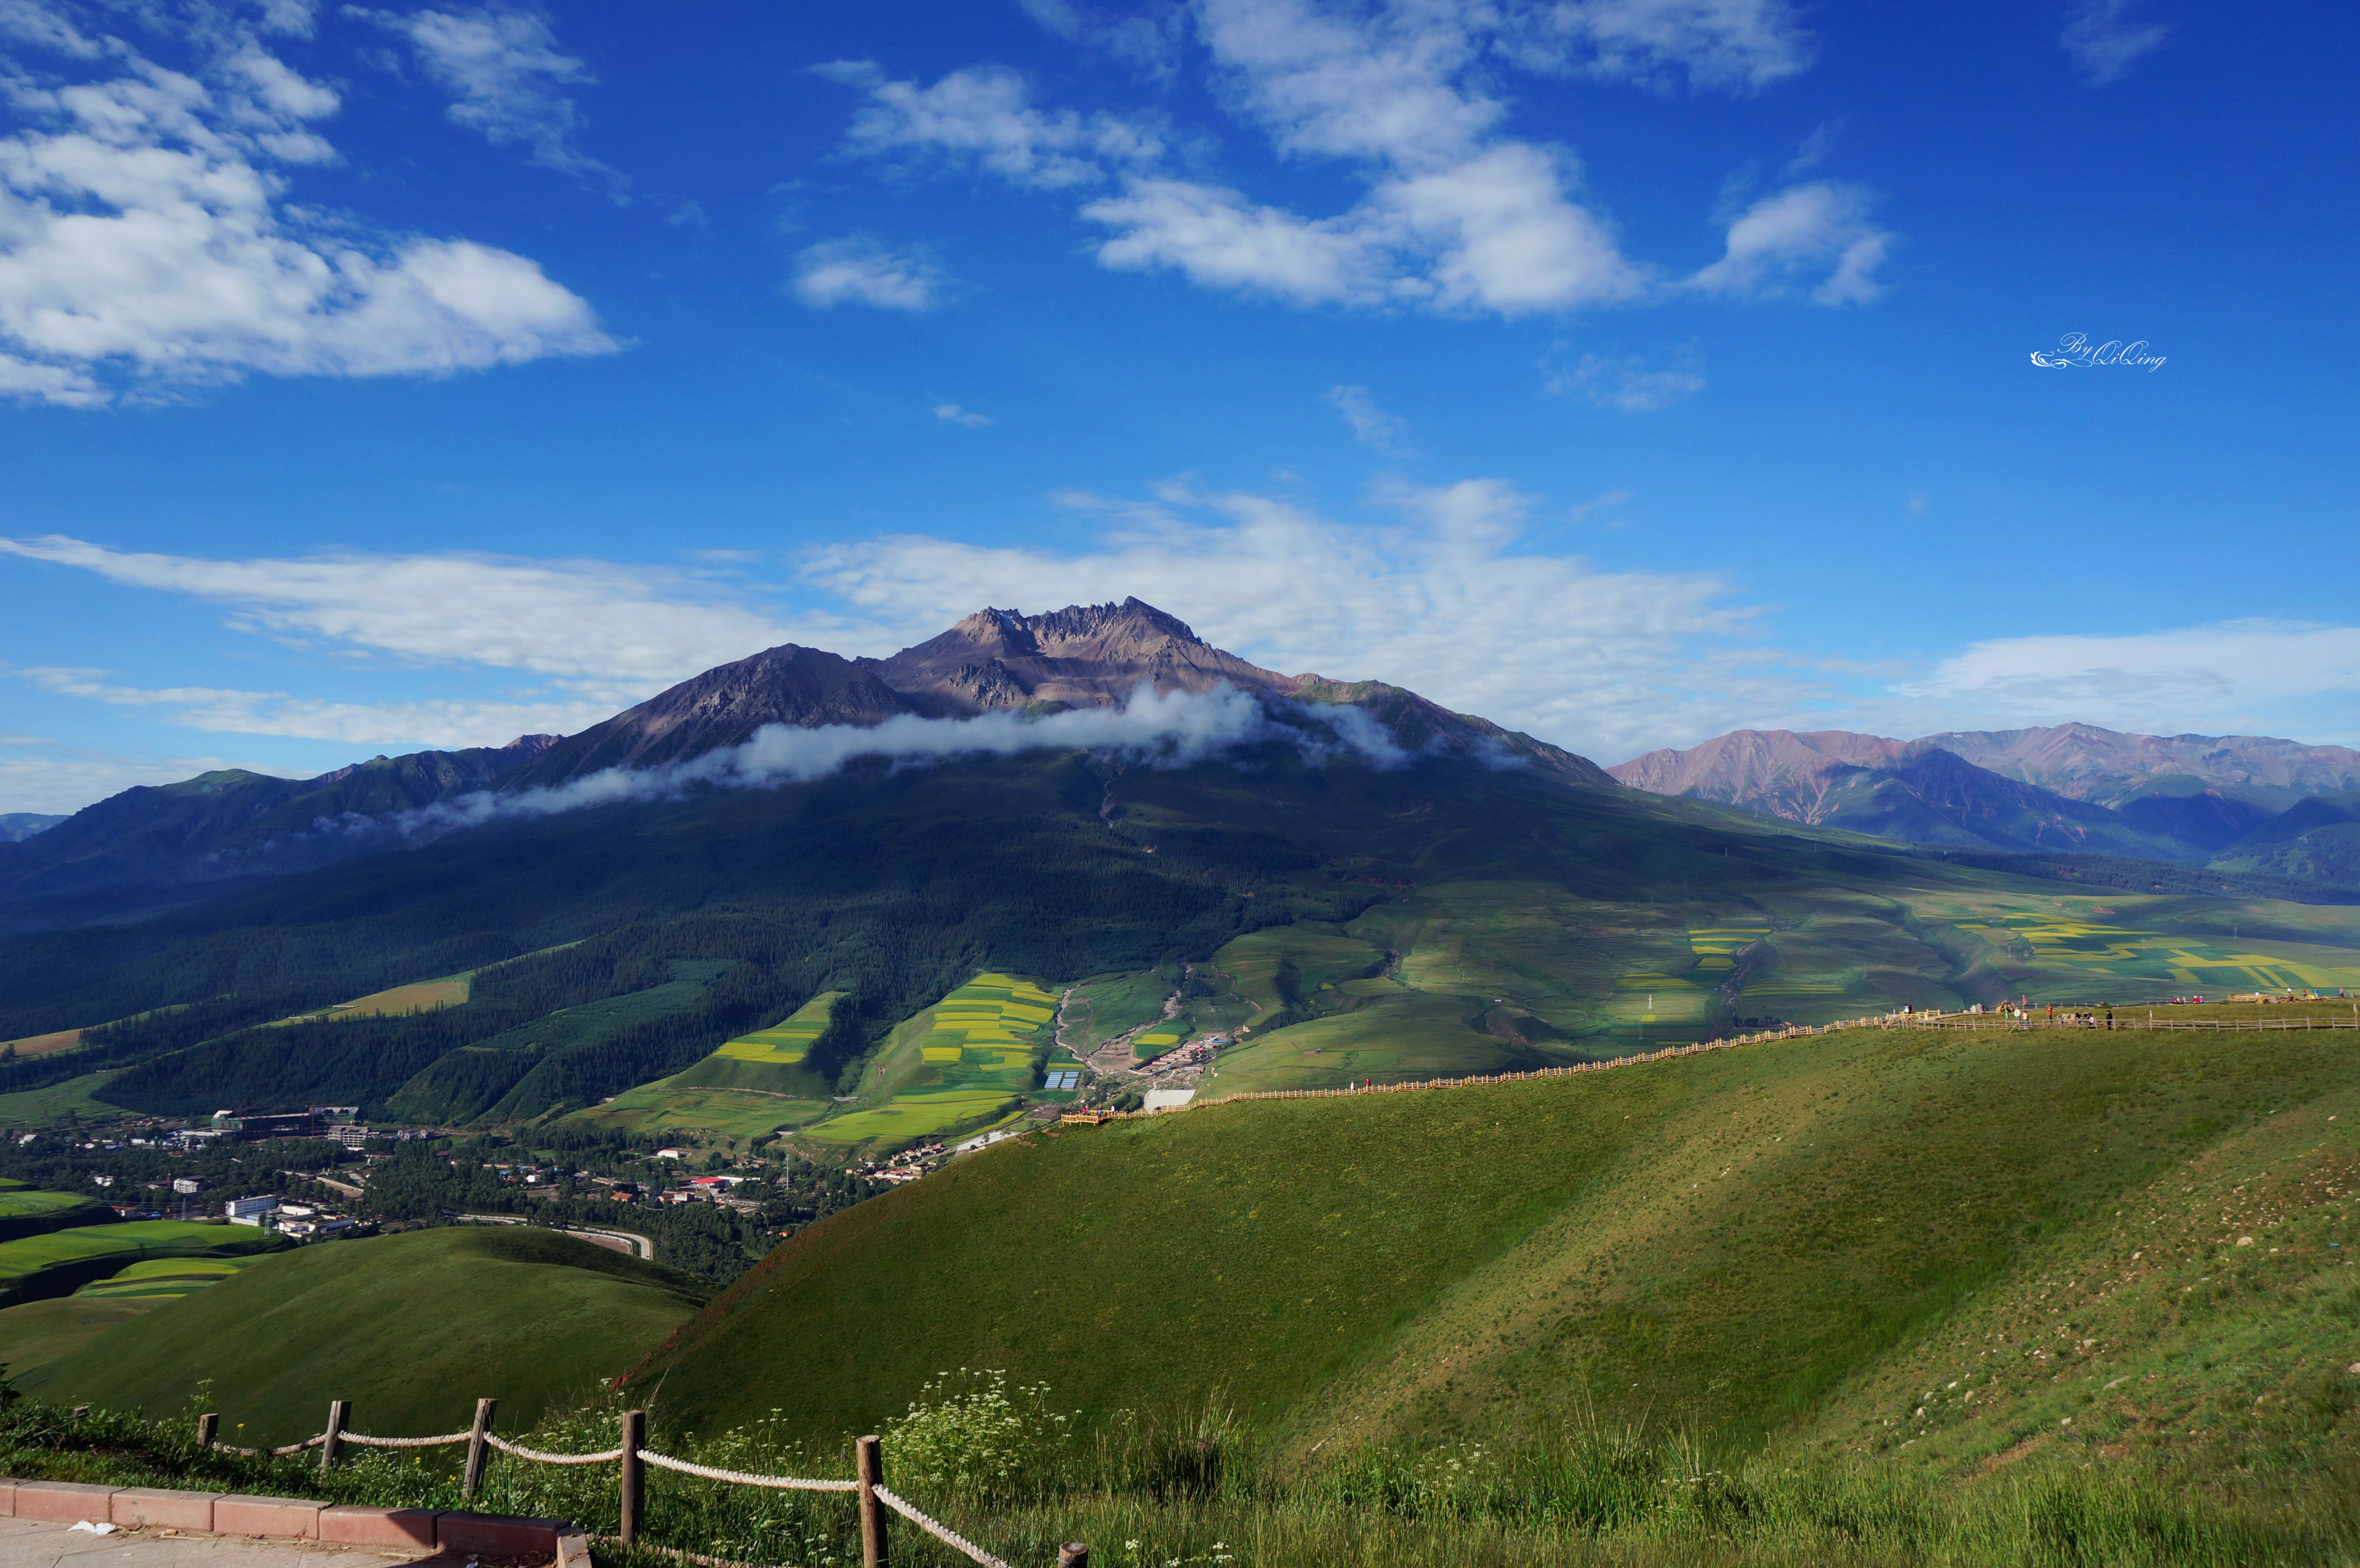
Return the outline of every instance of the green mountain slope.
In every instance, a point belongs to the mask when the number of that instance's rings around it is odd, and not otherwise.
[[[355,1401],[355,1429],[388,1435],[421,1435],[466,1427],[477,1396],[499,1397],[503,1426],[523,1431],[552,1402],[581,1395],[624,1368],[704,1303],[710,1290],[698,1279],[556,1234],[520,1226],[438,1229],[310,1247],[272,1258],[100,1334],[20,1379],[27,1391],[58,1403],[94,1403],[160,1413],[179,1406],[207,1382],[225,1431],[246,1444],[286,1443],[317,1430],[332,1398]]]
[[[801,1067],[810,1107],[894,1029],[984,969],[1046,982],[1208,965],[1186,1027],[1245,1025],[1253,1043],[1221,1073],[1236,1083],[1342,1082],[1624,1054],[1773,1018],[1812,1021],[2018,996],[2082,1000],[2283,985],[2360,987],[2360,909],[2152,894],[2060,899],[2060,885],[1903,854],[1885,843],[1526,768],[1437,757],[1382,769],[1273,745],[1229,763],[1117,771],[1084,754],[1046,752],[567,815],[464,834],[139,925],[56,933],[0,946],[0,996],[124,996],[71,1018],[120,1016],[129,1000],[192,1005],[99,1031],[67,1059],[11,1064],[0,1089],[81,1077],[105,1102],[152,1114],[344,1101],[426,1121],[527,1120],[584,1109],[682,1072],[828,991],[844,995]],[[473,968],[468,1001],[430,1013],[257,1028],[299,1012],[276,987],[301,985],[326,996]],[[383,973],[410,942],[423,943],[415,974]],[[446,961],[460,944],[497,952],[506,962]]]
[[[946,1367],[996,1367],[1087,1412],[1229,1404],[1256,1430],[1297,1451],[1395,1439],[1535,1440],[1590,1419],[1692,1431],[1710,1445],[1885,1452],[1964,1465],[2038,1443],[2328,1452],[2355,1436],[2352,1197],[2360,1169],[2360,1059],[2351,1035],[1858,1030],[1565,1078],[1475,1088],[1228,1105],[1018,1138],[826,1221],[782,1246],[631,1376],[676,1423],[703,1430],[781,1409],[792,1428],[821,1437],[872,1428]]]

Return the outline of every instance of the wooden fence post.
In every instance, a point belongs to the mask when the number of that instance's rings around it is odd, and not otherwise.
[[[463,1482],[463,1497],[473,1498],[479,1490],[488,1453],[486,1436],[491,1428],[497,1402],[494,1398],[478,1399],[471,1431]]]
[[[888,1554],[888,1529],[885,1505],[874,1493],[883,1483],[880,1438],[872,1434],[857,1440],[856,1463],[862,1556],[862,1568],[886,1568]]]
[[[619,1536],[624,1546],[632,1544],[643,1520],[645,1496],[645,1473],[639,1452],[645,1444],[645,1411],[636,1410],[624,1411],[622,1421]]]
[[[1088,1548],[1085,1542],[1067,1542],[1060,1545],[1057,1557],[1057,1568],[1088,1568]]]
[[[324,1475],[340,1456],[342,1434],[350,1421],[351,1403],[346,1400],[331,1400],[320,1465],[321,1470]]]
[[[217,1437],[219,1418],[218,1412],[203,1412],[197,1419],[197,1444],[202,1449],[210,1449],[214,1445]]]

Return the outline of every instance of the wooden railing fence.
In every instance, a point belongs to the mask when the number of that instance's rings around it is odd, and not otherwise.
[[[871,1434],[856,1440],[854,1480],[770,1475],[727,1470],[668,1455],[648,1448],[644,1410],[623,1411],[621,1443],[613,1449],[589,1453],[549,1453],[509,1442],[492,1432],[497,1400],[480,1399],[468,1432],[413,1438],[375,1436],[351,1431],[352,1404],[344,1399],[332,1400],[324,1430],[295,1443],[267,1449],[242,1448],[218,1443],[219,1414],[206,1411],[197,1418],[199,1445],[247,1456],[287,1457],[318,1447],[323,1475],[334,1465],[345,1445],[396,1449],[468,1445],[461,1491],[470,1499],[478,1493],[491,1449],[530,1463],[571,1465],[617,1464],[620,1511],[617,1536],[602,1539],[713,1568],[754,1568],[644,1541],[647,1467],[653,1466],[716,1482],[774,1489],[849,1494],[856,1496],[863,1568],[884,1568],[888,1561],[890,1513],[894,1513],[986,1568],[1011,1568],[1010,1564],[928,1515],[885,1485],[881,1438]],[[1058,1548],[1057,1568],[1087,1568],[1087,1545],[1072,1541]]]

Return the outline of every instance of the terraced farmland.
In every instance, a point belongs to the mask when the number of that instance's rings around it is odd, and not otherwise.
[[[1032,1088],[1034,1058],[1052,1048],[1055,997],[1028,979],[988,971],[901,1026],[882,1051],[859,1104],[803,1128],[801,1136],[829,1145],[899,1144],[991,1125],[1017,1109],[1017,1097]]]
[[[816,1120],[831,1109],[833,1083],[812,1073],[805,1064],[810,1051],[830,1028],[841,992],[822,993],[779,1024],[730,1040],[684,1072],[639,1087],[563,1118],[568,1122],[627,1131],[662,1131],[695,1141],[718,1139],[748,1142]]]

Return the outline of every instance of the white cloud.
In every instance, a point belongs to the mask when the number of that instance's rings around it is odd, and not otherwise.
[[[248,35],[221,40],[201,81],[109,46],[115,76],[48,88],[16,82],[12,101],[36,125],[0,140],[0,395],[80,407],[255,374],[359,376],[453,373],[542,357],[613,352],[587,305],[520,256],[461,240],[369,235],[353,224],[309,219],[290,203],[284,166],[327,162],[336,155],[306,122],[336,112],[337,95],[293,73]]]
[[[175,783],[202,773],[241,766],[254,772],[279,773],[278,769],[202,755],[121,756],[92,748],[64,746],[16,737],[0,738],[0,812],[27,811],[47,814],[70,814],[89,804],[131,788]]]
[[[2067,12],[2067,23],[2060,41],[2092,85],[2104,85],[2121,78],[2136,61],[2160,46],[2170,28],[2170,23],[2136,23],[2127,16],[2140,0],[2080,0]]]
[[[1408,432],[1407,421],[1379,408],[1365,387],[1338,385],[1329,388],[1323,397],[1347,421],[1356,441],[1382,453],[1392,455],[1403,454],[1403,439]]]
[[[1644,272],[1625,258],[1601,220],[1565,194],[1571,182],[1566,156],[1527,144],[1506,142],[1454,165],[1395,180],[1380,188],[1374,198],[1381,208],[1399,213],[1408,232],[1432,245],[1433,302],[1443,308],[1491,310],[1512,316],[1540,310],[1563,310],[1635,299],[1645,288]]]
[[[1683,73],[1695,86],[1740,92],[1755,90],[1801,71],[1809,64],[1808,39],[1783,0],[1560,0],[1557,4],[1506,12],[1507,41],[1511,54],[1533,68],[1564,70],[1603,80],[1624,80],[1661,87]]]
[[[1727,297],[1776,297],[1808,286],[1810,298],[1822,305],[1864,304],[1884,291],[1874,275],[1896,244],[1896,236],[1871,221],[1872,197],[1857,187],[1829,182],[1815,182],[1781,191],[1754,202],[1729,224],[1724,257],[1699,271],[1690,281],[1699,289]]]
[[[1052,189],[1103,180],[1109,167],[1151,165],[1165,150],[1161,137],[1141,125],[1104,114],[1051,113],[1032,107],[1024,79],[1004,67],[982,66],[954,71],[931,87],[888,80],[868,62],[839,62],[821,69],[823,73],[867,91],[869,101],[855,115],[847,136],[848,150],[867,156],[930,153],[974,164],[1018,185]]]
[[[1580,168],[1568,149],[1502,134],[1509,111],[1490,70],[1502,57],[1533,68],[1653,78],[1677,70],[1699,85],[1748,90],[1803,68],[1805,45],[1780,0],[1597,0],[1539,11],[1403,0],[1358,8],[1304,0],[1201,0],[1194,12],[1223,103],[1291,158],[1344,161],[1366,182],[1366,194],[1341,212],[1315,217],[1264,201],[1178,165],[1164,136],[1119,115],[1040,109],[1022,78],[1000,66],[956,71],[931,87],[888,80],[866,62],[826,68],[868,95],[847,132],[847,150],[873,158],[930,153],[1027,188],[1114,187],[1083,204],[1078,215],[1110,231],[1095,254],[1109,268],[1176,270],[1199,286],[1298,304],[1523,315],[1635,301],[1657,292],[1650,268],[1625,256],[1610,223],[1579,196]],[[1818,294],[1830,302],[1867,299],[1885,235],[1863,230],[1829,259]],[[1080,38],[1094,25],[1070,0],[1035,0],[1033,16],[1059,36]],[[1765,257],[1746,253],[1753,277],[1769,270]]]
[[[586,64],[560,47],[547,15],[529,5],[423,10],[405,15],[352,8],[349,14],[364,16],[408,38],[426,73],[454,100],[447,112],[452,121],[482,134],[492,145],[527,148],[530,161],[604,190],[619,202],[626,201],[627,177],[583,152],[577,144],[585,120],[566,89],[596,82]]]
[[[2107,636],[2058,635],[1993,639],[1941,661],[1927,678],[1899,688],[1904,696],[2024,720],[2052,723],[2070,718],[2117,728],[2176,734],[2199,726],[2269,726],[2287,732],[2353,735],[2360,727],[2353,693],[2360,689],[2360,628],[2256,619],[2143,634]]]
[[[947,281],[938,267],[917,252],[896,251],[872,239],[858,236],[812,245],[799,254],[790,289],[804,304],[814,309],[831,309],[841,304],[856,304],[919,313],[935,308],[940,302]]]
[[[120,706],[167,710],[170,723],[210,733],[313,738],[357,744],[447,749],[501,743],[523,734],[564,734],[585,728],[613,714],[614,702],[595,700],[531,702],[460,700],[363,703],[318,701],[279,692],[206,688],[138,688],[104,681],[107,671],[34,667],[11,672],[47,691]]]
[[[86,570],[120,584],[181,595],[224,606],[232,627],[435,664],[463,663],[528,671],[562,681],[584,702],[620,705],[698,671],[792,638],[792,630],[695,581],[657,569],[593,561],[541,561],[459,554],[389,556],[351,553],[235,561],[115,550],[52,535],[34,539],[0,539],[0,554]],[[218,695],[229,702],[255,694],[232,692]]]
[[[1579,395],[1596,406],[1629,412],[1655,412],[1693,396],[1706,386],[1705,377],[1691,368],[1650,369],[1640,358],[1584,354],[1568,367],[1551,375],[1544,384],[1544,394],[1555,396]]]
[[[964,408],[956,403],[943,402],[934,405],[932,411],[939,420],[974,428],[987,427],[993,422],[989,417]]]
[[[1381,276],[1374,236],[1350,220],[1307,221],[1278,209],[1254,206],[1234,191],[1177,180],[1132,180],[1123,196],[1096,201],[1081,209],[1081,216],[1120,231],[1098,248],[1101,263],[1114,268],[1173,267],[1198,284],[1301,303],[1378,303],[1392,293]]]
[[[1445,703],[1596,755],[1618,755],[1671,734],[1704,735],[1801,704],[1809,687],[1742,648],[1754,616],[1711,574],[1600,571],[1577,557],[1540,553],[1520,543],[1530,502],[1502,481],[1477,480],[1433,489],[1398,488],[1380,497],[1402,521],[1378,528],[1349,527],[1284,501],[1246,493],[1200,496],[1169,486],[1170,505],[1065,496],[1067,504],[1109,516],[1118,527],[1094,547],[1069,554],[903,535],[833,547],[808,559],[805,578],[871,624],[864,651],[884,652],[931,635],[985,603],[1035,610],[1140,595],[1189,621],[1208,640],[1277,670],[1392,681]]]

